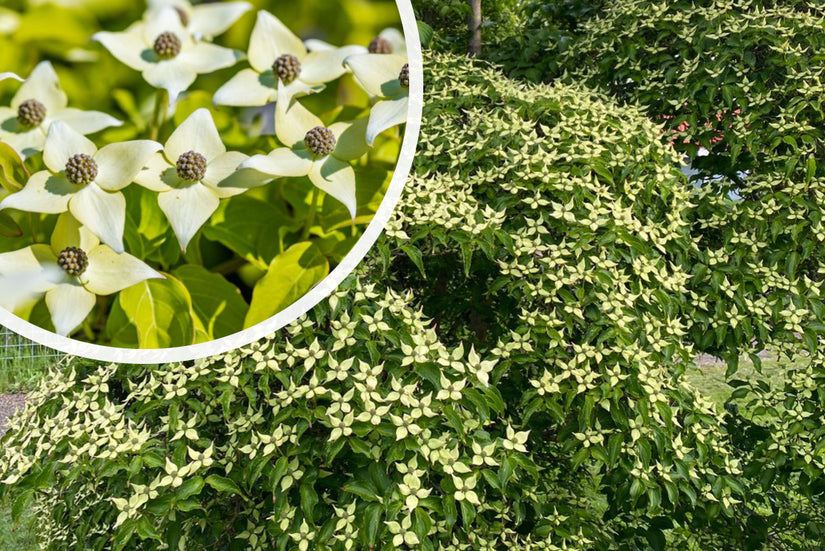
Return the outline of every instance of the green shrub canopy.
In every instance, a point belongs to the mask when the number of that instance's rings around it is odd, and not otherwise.
[[[24,505],[32,497],[49,520],[46,543],[57,549],[82,543],[86,548],[155,548],[162,543],[189,548],[254,549],[582,549],[664,542],[666,529],[704,531],[711,522],[735,532],[737,507],[746,491],[739,462],[713,407],[679,380],[692,355],[680,316],[688,277],[681,267],[690,248],[688,210],[690,190],[658,128],[635,108],[622,107],[580,86],[525,85],[463,58],[441,55],[428,58],[424,133],[415,172],[397,216],[363,273],[308,315],[269,340],[217,358],[156,368],[75,364],[71,372],[45,382],[7,436],[0,457],[0,476]],[[452,308],[434,310],[447,292]]]

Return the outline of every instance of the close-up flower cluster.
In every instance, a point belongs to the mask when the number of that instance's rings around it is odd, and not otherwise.
[[[164,348],[194,344],[226,336],[270,318],[309,291],[348,253],[380,206],[398,159],[408,107],[409,69],[397,9],[391,17],[384,1],[360,10],[361,18],[339,28],[330,19],[342,6],[315,2],[301,12],[266,5],[255,11],[247,1],[193,5],[184,0],[151,0],[135,20],[119,31],[130,10],[88,37],[86,65],[95,78],[116,86],[116,77],[133,84],[132,91],[116,88],[109,96],[84,98],[116,107],[107,112],[75,107],[62,81],[76,74],[72,61],[39,61],[25,78],[12,71],[0,75],[12,99],[0,112],[0,282],[30,281],[4,289],[0,305],[23,319],[64,336],[115,347]],[[280,11],[309,31],[301,39],[271,10]],[[349,38],[356,41],[335,46],[332,42]]]

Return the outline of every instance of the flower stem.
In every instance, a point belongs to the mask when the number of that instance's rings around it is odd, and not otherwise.
[[[166,119],[168,104],[168,92],[164,89],[158,89],[156,95],[152,122],[150,129],[150,139],[155,141],[158,139],[160,128]]]
[[[313,190],[311,198],[311,208],[305,225],[301,237],[302,241],[308,239],[311,227],[314,223],[322,192],[318,188],[313,186]]]

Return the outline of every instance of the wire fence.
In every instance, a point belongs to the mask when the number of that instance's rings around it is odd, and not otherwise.
[[[0,325],[0,393],[23,391],[33,388],[47,368],[55,364],[63,357],[62,353],[31,341]]]

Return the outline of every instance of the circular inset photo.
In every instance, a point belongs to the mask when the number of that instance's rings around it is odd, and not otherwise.
[[[42,2],[11,0],[0,13],[0,323],[29,338],[65,352],[101,360],[148,363],[186,360],[224,352],[274,332],[319,302],[343,280],[375,242],[396,203],[408,174],[419,130],[422,91],[420,43],[409,0],[200,2],[185,0],[59,0]]]

